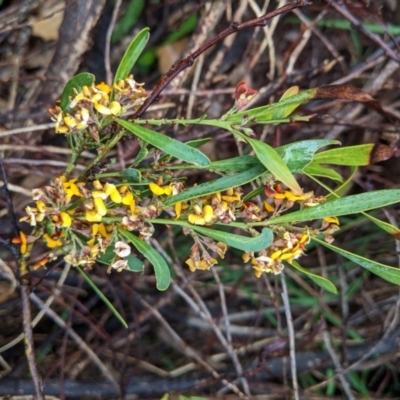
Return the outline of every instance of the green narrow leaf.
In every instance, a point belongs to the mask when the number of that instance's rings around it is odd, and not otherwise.
[[[292,173],[302,172],[313,160],[314,155],[318,149],[327,145],[340,144],[340,142],[335,140],[320,139],[316,140],[310,140],[295,142],[275,149],[284,162]],[[221,160],[210,163],[209,169],[215,171],[222,171],[227,172],[236,171],[238,172],[246,170],[260,164],[260,162],[255,156],[245,155],[225,160]],[[341,179],[340,175],[336,173],[340,180]]]
[[[141,146],[139,152],[136,156],[134,160],[131,165],[132,166],[136,166],[142,161],[146,158],[149,152],[146,146]]]
[[[219,171],[227,173],[228,172],[238,172],[245,171],[256,166],[260,166],[261,164],[259,160],[255,156],[246,155],[217,161],[211,163],[209,167],[210,171]]]
[[[336,171],[330,168],[325,167],[313,161],[313,162],[306,167],[306,168],[302,171],[311,176],[327,178],[339,183],[343,183],[343,179],[341,175]]]
[[[362,144],[364,145],[359,145],[327,150],[319,153],[315,155],[314,160],[320,164],[331,164],[335,165],[356,166],[362,166],[369,165],[370,163],[372,151],[375,145],[373,144]]]
[[[384,221],[378,219],[366,213],[363,213],[363,215],[380,228],[386,232],[393,236],[398,240],[400,240],[400,229]]]
[[[367,103],[376,108],[380,108],[379,103],[374,100],[371,95],[361,90],[351,86],[343,85],[332,85],[330,86],[323,86],[302,91],[295,95],[287,97],[277,103],[230,115],[226,120],[235,124],[240,124],[243,119],[252,120],[250,119],[261,120],[265,123],[269,120],[281,119],[288,115],[287,113],[295,109],[302,104],[315,100],[340,99]]]
[[[275,178],[283,183],[297,194],[303,193],[301,188],[297,182],[295,178],[287,166],[277,152],[277,151],[267,144],[251,138],[247,138],[248,143],[251,145],[257,157],[266,168],[273,174]]]
[[[285,92],[280,99],[279,102],[281,102],[299,93],[299,87],[297,86],[293,86],[286,90]],[[295,104],[291,106],[288,106],[284,111],[283,110],[282,117],[285,118],[292,114],[293,112],[298,106],[299,105]]]
[[[293,212],[289,214],[270,219],[264,223],[269,224],[277,224],[288,223],[318,219],[333,216],[347,215],[382,207],[399,202],[400,202],[400,189],[389,189],[359,194],[333,200],[317,206]]]
[[[262,231],[260,235],[253,237],[248,237],[240,235],[233,234],[221,231],[214,229],[205,228],[197,225],[192,225],[191,229],[213,239],[224,243],[231,247],[233,247],[243,251],[252,252],[256,252],[261,251],[269,247],[273,240],[273,234],[271,230],[266,228],[262,229]]]
[[[203,183],[185,190],[174,196],[168,197],[164,202],[164,206],[170,206],[180,202],[185,201],[223,191],[232,188],[240,186],[253,180],[265,173],[265,169],[262,165],[258,165],[243,172],[222,177],[210,182]]]
[[[293,86],[289,88],[284,92],[284,93],[279,100],[279,102],[295,95],[299,93],[299,86]]]
[[[145,47],[148,41],[150,36],[149,32],[149,28],[144,28],[136,35],[130,44],[125,53],[119,65],[116,73],[114,79],[114,84],[124,79],[129,75],[137,60],[140,55]],[[112,100],[114,97],[114,89],[112,89],[111,98]]]
[[[306,269],[301,266],[297,261],[293,261],[290,265],[299,271],[305,274],[319,286],[325,290],[334,294],[337,294],[337,290],[333,283],[327,279],[318,275],[314,274],[310,272]]]
[[[244,203],[245,203],[255,197],[263,193],[264,191],[264,187],[262,186],[251,191],[244,196],[242,200],[243,202]]]
[[[371,32],[376,33],[382,34],[390,32],[393,35],[400,35],[400,25],[386,24],[383,26],[380,24],[373,23],[363,22],[363,27]],[[349,30],[353,29],[353,26],[351,22],[343,19],[325,19],[317,22],[317,26],[321,26],[340,29]],[[298,22],[297,18],[295,22]]]
[[[196,27],[197,25],[197,17],[195,14],[191,14],[176,30],[168,35],[163,43],[164,44],[172,43],[177,41],[191,33]]]
[[[205,138],[196,139],[185,142],[185,144],[191,147],[197,148],[211,141],[213,139],[209,137],[207,137]]]
[[[199,165],[205,167],[210,165],[210,161],[207,156],[198,150],[187,145],[181,142],[159,133],[135,124],[131,122],[120,119],[116,119],[117,122],[126,129],[137,136],[141,139],[162,151],[176,158],[192,164]]]
[[[316,158],[318,154],[314,154],[321,148],[330,145],[340,145],[340,142],[335,140],[321,139],[314,140],[307,140],[291,143],[287,145],[276,148],[277,153],[278,153],[291,172],[295,173],[297,172],[301,172]]]
[[[251,119],[252,118],[261,118],[264,120],[276,120],[284,118],[288,116],[288,112],[290,109],[292,113],[299,105],[312,101],[316,92],[316,89],[311,89],[302,91],[292,96],[287,97],[276,103],[233,114],[226,119],[233,123],[240,123],[243,118]]]
[[[115,43],[122,39],[128,32],[136,23],[143,9],[144,5],[144,0],[131,0],[128,6],[120,19],[117,24],[112,35],[112,43]]]
[[[154,267],[157,284],[157,289],[161,291],[165,290],[169,287],[170,281],[170,271],[168,266],[166,262],[162,256],[145,241],[139,238],[130,232],[125,229],[119,228],[119,232],[135,246],[135,247]]]
[[[184,144],[193,148],[197,148],[207,143],[213,139],[211,138],[203,138],[194,140],[184,142]],[[159,163],[164,161],[170,158],[170,154],[166,154],[159,158]]]
[[[400,269],[385,265],[368,259],[334,246],[316,238],[312,238],[312,240],[324,246],[346,258],[361,266],[369,271],[374,274],[379,276],[383,279],[391,283],[398,285],[400,285]]]
[[[102,292],[95,284],[89,276],[78,266],[74,267],[77,268],[79,273],[81,274],[89,285],[96,293],[99,297],[106,305],[125,328],[129,328],[126,322],[121,315],[113,305]]]
[[[95,75],[88,73],[80,73],[75,76],[68,81],[64,88],[60,101],[60,107],[64,113],[70,111],[69,103],[70,105],[70,97],[75,96],[75,92],[80,92],[84,86],[91,86],[95,80]]]

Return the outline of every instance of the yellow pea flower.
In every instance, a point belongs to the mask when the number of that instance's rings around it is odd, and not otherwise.
[[[58,247],[62,246],[63,243],[58,239],[54,239],[48,234],[44,234],[43,237],[45,239],[47,247],[52,248]]]
[[[61,226],[64,227],[70,227],[72,223],[72,220],[70,215],[66,212],[61,212],[60,215],[62,223]]]
[[[107,213],[107,209],[105,204],[103,200],[99,196],[98,198],[94,198],[94,206],[97,213],[98,214],[102,216],[106,215]]]

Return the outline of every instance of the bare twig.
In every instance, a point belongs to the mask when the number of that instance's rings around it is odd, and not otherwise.
[[[337,374],[342,385],[344,391],[348,400],[355,400],[355,398],[351,392],[350,386],[348,382],[345,377],[345,374],[338,358],[331,344],[331,343],[328,332],[324,330],[323,335],[323,337],[325,345],[335,366]]]
[[[296,356],[295,343],[295,339],[293,323],[288,294],[286,282],[285,275],[282,271],[281,277],[282,287],[282,297],[285,310],[286,319],[287,323],[287,328],[289,337],[290,355],[291,372],[292,378],[293,392],[295,400],[300,400],[299,392],[299,388],[297,379]]]
[[[204,59],[204,55],[201,55],[196,65],[195,70],[194,76],[192,81],[191,90],[193,94],[197,89],[200,78],[201,72],[203,67]],[[188,105],[187,109],[186,118],[189,119],[192,117],[192,113],[195,99],[195,95],[191,94],[188,99]]]
[[[20,277],[21,291],[22,311],[23,325],[25,348],[25,354],[27,359],[35,390],[36,398],[39,400],[44,400],[43,383],[38,371],[35,355],[33,335],[32,324],[31,305],[29,300],[31,285],[29,272]]]
[[[55,124],[54,122],[49,122],[51,123],[47,123],[33,126],[21,127],[15,129],[2,131],[0,133],[0,138],[2,137],[9,136],[17,134],[21,134],[30,132],[39,131],[47,129],[54,128]]]
[[[0,190],[4,192],[6,202],[8,211],[12,221],[12,225],[13,231],[12,233],[16,238],[19,234],[19,230],[13,204],[11,198],[8,186],[8,181],[6,172],[4,166],[4,162],[3,157],[0,151],[0,167],[2,179],[3,184]],[[13,255],[17,260],[19,257],[18,252],[16,251],[14,246],[10,247],[10,249],[13,253]]]
[[[212,272],[218,286],[219,290],[222,311],[225,325],[226,329],[227,342],[228,352],[232,358],[238,376],[242,376],[240,379],[244,390],[247,395],[250,396],[250,388],[247,380],[244,376],[244,371],[239,359],[236,354],[233,350],[232,343],[232,336],[230,328],[230,323],[228,317],[228,311],[227,307],[225,294],[224,290],[223,285],[216,270],[212,267]]]
[[[105,56],[105,65],[107,82],[112,83],[113,79],[111,68],[110,57],[111,38],[116,22],[117,17],[121,6],[122,0],[116,0],[113,11],[110,23],[106,33]]]
[[[213,377],[217,379],[221,379],[223,383],[230,387],[240,398],[244,398],[244,394],[239,391],[237,387],[222,377],[214,368],[201,358],[199,354],[191,347],[184,342],[181,338],[170,325],[162,316],[159,311],[155,309],[142,298],[140,296],[139,300],[146,308],[150,310],[160,323],[166,328],[168,332],[179,345],[183,349],[187,355],[212,374]],[[179,288],[176,284],[174,288]]]
[[[355,27],[367,37],[374,42],[383,49],[390,58],[398,63],[400,62],[400,56],[391,49],[387,45],[378,35],[371,32],[363,27],[362,23],[353,15],[350,12],[347,8],[344,2],[340,2],[340,5],[336,0],[332,1],[333,0],[328,0],[329,5],[342,15]]]
[[[243,377],[244,373],[243,368],[231,344],[227,340],[220,329],[214,321],[206,305],[190,283],[187,285],[193,296],[197,301],[197,305],[190,296],[189,296],[176,284],[172,281],[172,287],[188,304],[193,310],[201,316],[204,321],[208,322],[222,345],[224,347],[231,358],[235,367],[237,374],[243,385],[244,390],[248,396],[250,391],[247,380]],[[181,270],[180,264],[176,265],[162,247],[158,243],[156,240],[151,240],[152,243],[167,261],[174,265],[176,270]],[[229,388],[237,393],[238,389],[231,383],[227,381],[223,383]],[[186,279],[183,274],[179,274],[185,281]],[[224,301],[224,296],[221,294],[221,300]],[[241,392],[239,391],[241,396]]]
[[[31,308],[29,299],[30,291],[30,278],[25,257],[22,255],[19,267],[20,276],[19,274],[21,290],[22,312],[24,337],[25,339],[25,352],[28,363],[34,386],[37,399],[40,400],[44,399],[43,386],[42,380],[39,374],[35,357],[33,336],[33,332],[31,322]],[[4,183],[2,189],[5,194],[8,210],[12,219],[13,233],[15,237],[19,236],[19,230],[13,205],[7,185],[7,176],[4,167],[3,159],[0,153],[0,165],[2,177]],[[16,247],[10,245],[10,248],[17,260],[19,257],[15,248]]]
[[[97,355],[85,342],[75,331],[68,327],[64,320],[63,320],[38,297],[35,293],[31,293],[30,296],[31,301],[34,303],[47,314],[47,316],[53,320],[57,325],[66,330],[67,333],[75,342],[87,355],[91,360],[100,370],[104,376],[114,387],[118,389],[119,387],[118,383],[114,378],[112,374],[107,368]]]
[[[179,73],[193,65],[195,59],[217,43],[230,35],[238,32],[242,30],[259,26],[265,26],[268,20],[274,17],[302,6],[306,6],[312,4],[307,0],[299,0],[291,3],[262,16],[242,23],[233,23],[226,29],[221,32],[187,57],[174,64],[169,72],[163,75],[156,87],[137,112],[133,115],[132,119],[139,118],[157,98],[164,89]]]
[[[67,277],[70,270],[71,264],[65,263],[63,271],[59,279],[52,295],[47,299],[45,303],[46,307],[50,307],[50,306],[54,300],[55,296],[59,294],[60,288],[64,283]],[[24,339],[24,333],[21,333],[15,338],[10,342],[1,347],[0,348],[0,354],[4,352],[17,344]],[[34,327],[40,322],[46,312],[42,308],[32,321],[32,327]]]

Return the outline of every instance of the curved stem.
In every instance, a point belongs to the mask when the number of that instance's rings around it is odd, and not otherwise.
[[[91,162],[81,174],[79,175],[78,180],[79,181],[83,180],[84,178],[91,169],[105,157],[107,156],[107,155],[114,146],[124,137],[127,132],[126,130],[121,127],[119,132],[113,137],[110,140],[105,146],[104,150],[94,158]]]

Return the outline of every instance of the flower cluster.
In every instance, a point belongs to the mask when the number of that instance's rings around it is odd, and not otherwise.
[[[89,267],[103,255],[111,245],[115,255],[111,257],[110,269],[122,270],[128,267],[128,256],[130,252],[130,245],[126,243],[119,232],[120,228],[136,232],[141,239],[147,240],[155,233],[152,221],[158,218],[162,212],[172,213],[171,208],[163,205],[163,198],[176,195],[184,190],[183,183],[178,180],[165,184],[160,176],[156,182],[147,183],[152,196],[143,196],[144,191],[132,191],[131,186],[95,180],[91,183],[68,179],[63,174],[51,184],[43,189],[34,189],[32,194],[36,205],[26,207],[26,215],[20,220],[28,222],[33,226],[40,224],[47,227],[43,239],[49,249],[62,248],[66,259],[71,264]],[[174,220],[184,222],[184,233],[192,236],[194,241],[189,258],[185,262],[191,271],[208,269],[218,263],[217,257],[223,259],[228,247],[224,242],[217,242],[196,232],[190,225],[210,226],[217,223],[229,224],[235,221],[242,223],[259,223],[282,213],[297,204],[310,207],[323,202],[325,198],[316,198],[313,193],[295,194],[288,190],[284,190],[280,184],[273,183],[264,186],[265,199],[258,204],[250,201],[243,201],[242,189],[238,187],[177,203],[174,207]],[[272,245],[257,254],[244,253],[243,260],[251,263],[258,278],[263,272],[278,274],[282,271],[284,261],[290,263],[302,255],[311,235],[321,232],[329,240],[333,240],[331,234],[338,229],[338,218],[326,218],[320,229],[311,230],[306,227],[271,227],[275,235]],[[21,246],[21,252],[26,250],[27,243],[32,239],[23,235],[15,239]]]
[[[189,202],[178,202],[175,206],[176,219],[185,219],[190,223],[194,225],[211,225],[220,222],[229,224],[231,222],[235,221],[240,212],[243,203],[241,199],[242,195],[241,188],[234,188],[221,192],[217,192],[207,196],[194,199]]]
[[[221,242],[215,242],[211,239],[207,237],[196,236],[194,245],[191,248],[191,253],[189,258],[185,262],[193,273],[196,269],[207,270],[214,265],[218,263],[216,259],[210,255],[206,248],[207,248],[217,254],[222,259],[224,259],[227,248],[228,248],[226,244]]]
[[[20,219],[27,222],[32,226],[39,224],[46,226],[46,233],[42,236],[49,249],[62,248],[66,252],[65,259],[73,265],[91,266],[110,244],[115,243],[118,239],[117,227],[138,231],[140,236],[145,238],[151,236],[153,230],[152,226],[146,223],[146,219],[157,217],[162,210],[151,204],[145,207],[137,204],[136,197],[127,185],[118,186],[109,182],[102,183],[97,180],[92,183],[91,188],[86,182],[78,182],[74,179],[68,179],[63,174],[51,184],[43,189],[34,189],[32,194],[35,201],[35,207],[28,206],[25,210],[27,214]],[[19,238],[18,242],[21,243],[21,253],[26,247],[26,239]]]
[[[194,225],[204,225],[209,226],[219,222],[227,224],[239,220],[245,222],[261,222],[273,216],[277,216],[291,208],[297,203],[304,207],[312,207],[325,201],[325,197],[315,197],[313,193],[295,194],[289,190],[285,190],[279,182],[264,186],[264,192],[267,199],[262,202],[262,208],[252,201],[242,202],[242,188],[234,188],[221,192],[217,192],[210,195],[175,204],[175,220],[185,220]],[[290,263],[302,255],[306,245],[310,239],[310,230],[306,228],[296,228],[301,233],[294,233],[287,230],[281,230],[270,247],[260,252],[256,256],[252,253],[244,253],[243,258],[245,262],[251,261],[257,277],[266,272],[277,274],[283,270],[283,261]],[[227,248],[226,244],[220,242],[216,243],[210,239],[196,234],[192,231],[186,229],[185,232],[193,236],[194,244],[191,249],[190,257],[185,262],[191,271],[208,269],[218,263],[217,259],[208,253],[207,248],[217,254],[223,259]],[[161,186],[155,183],[150,184],[150,189],[155,196],[172,196],[182,191],[182,183],[178,187],[176,182],[165,186]],[[330,218],[325,220],[320,231],[327,235],[338,229],[338,220]]]
[[[282,262],[285,261],[289,263],[303,255],[306,244],[308,244],[310,240],[310,232],[305,228],[304,231],[300,233],[296,233],[285,231],[281,236],[277,236],[271,246],[255,255],[247,252],[243,254],[243,259],[246,263],[250,261],[253,266],[256,277],[260,277],[263,272],[278,274],[283,270],[283,266]]]
[[[55,127],[56,133],[67,134],[74,134],[86,130],[93,139],[99,140],[99,130],[103,125],[103,121],[109,117],[118,116],[128,108],[128,106],[136,110],[144,101],[147,96],[142,84],[139,84],[134,80],[132,74],[129,77],[114,84],[113,88],[106,84],[102,83],[95,85],[94,83],[90,86],[83,86],[82,90],[76,93],[70,100],[69,106],[70,112],[65,112],[58,106],[49,110],[53,117],[53,119],[56,123]]]

